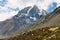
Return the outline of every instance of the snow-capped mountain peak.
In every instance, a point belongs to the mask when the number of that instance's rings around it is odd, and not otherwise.
[[[27,26],[32,25],[42,17],[44,17],[47,12],[44,10],[37,8],[39,7],[35,5],[32,7],[30,6],[23,9],[18,12],[18,14],[13,17],[15,24],[16,22],[15,27],[17,24],[17,28],[15,30],[19,28],[20,26],[23,27],[21,26],[25,27],[29,27]],[[40,10],[41,10],[41,11],[40,12]]]

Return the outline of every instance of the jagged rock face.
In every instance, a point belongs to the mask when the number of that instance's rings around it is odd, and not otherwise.
[[[24,27],[26,29],[28,29],[32,27],[28,27],[32,25],[42,17],[44,17],[47,12],[44,10],[40,9],[35,5],[32,7],[27,7],[18,12],[18,14],[13,17],[15,23],[15,27],[14,30],[16,30],[22,28],[23,28],[24,31]],[[41,10],[41,11],[40,12],[40,10]]]
[[[35,5],[32,7],[30,6],[23,9],[19,11],[17,15],[16,15],[12,18],[7,20],[0,23],[0,35],[4,35],[2,36],[7,35],[8,35],[8,36],[12,34],[13,32],[13,35],[16,31],[17,32],[21,33],[29,30],[32,28],[36,28],[36,27],[39,28],[40,27],[44,27],[48,26],[47,27],[51,26],[55,26],[60,25],[60,7],[59,7],[52,12],[53,13],[47,14],[47,12],[45,10],[41,9],[40,9]],[[36,26],[38,25],[36,24],[38,24],[39,27]]]
[[[36,5],[32,7],[27,7],[19,11],[18,14],[13,17],[13,18],[7,20],[2,22],[0,22],[0,35],[2,35],[2,36],[0,36],[0,37],[5,37],[6,34],[7,36],[12,36],[16,32],[18,33],[19,32],[19,33],[25,32],[30,30],[32,28],[34,29],[34,28],[39,28],[40,27],[41,28],[41,27],[59,26],[60,25],[60,7],[57,8],[51,13],[50,14],[47,14],[47,12],[44,10],[39,9]],[[14,33],[12,34],[12,33]],[[46,14],[47,14],[47,15]],[[37,24],[38,24],[38,25]],[[15,35],[16,35],[16,34]]]
[[[23,9],[19,11],[17,15],[13,16],[13,18],[6,20],[2,22],[0,22],[0,34],[1,36],[0,37],[6,37],[6,34],[8,36],[12,36],[13,35],[17,32],[18,34],[18,32],[21,33],[22,33],[29,30],[30,29],[31,29],[33,24],[37,22],[35,21],[37,21],[42,17],[44,17],[47,12],[44,10],[40,9],[35,5],[32,7],[30,6]]]

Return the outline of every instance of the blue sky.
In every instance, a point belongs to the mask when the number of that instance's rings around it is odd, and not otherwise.
[[[0,6],[4,7],[7,3],[7,0],[0,0]]]
[[[57,3],[56,2],[52,2],[54,3],[50,4],[47,10],[49,12],[55,11],[53,10],[56,9],[57,5]]]
[[[10,18],[17,14],[19,10],[23,9],[24,7],[31,6],[33,7],[33,5],[36,5],[40,8],[38,9],[43,9],[47,11],[48,12],[52,12],[56,7],[60,6],[60,0],[0,0],[0,21],[2,21],[6,19]]]

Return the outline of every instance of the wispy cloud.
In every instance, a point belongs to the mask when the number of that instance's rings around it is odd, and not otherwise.
[[[27,6],[33,6],[33,5],[37,5],[39,8],[41,8],[47,11],[50,11],[56,8],[56,7],[60,6],[60,0],[0,0],[0,21],[3,21],[3,20],[7,19],[17,14],[18,11],[19,10],[23,9],[24,7],[27,7]],[[54,3],[54,2],[56,2]],[[1,6],[1,5],[3,5]],[[55,4],[56,3],[56,4]],[[2,7],[3,6],[3,7]]]

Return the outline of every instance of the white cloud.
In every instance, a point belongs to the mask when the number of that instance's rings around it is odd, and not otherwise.
[[[0,21],[2,21],[7,19],[17,14],[18,13],[14,11],[8,12],[8,7],[14,8],[19,7],[19,9],[23,9],[23,8],[28,6],[32,6],[36,4],[39,8],[41,8],[45,10],[47,10],[50,4],[54,2],[56,2],[58,4],[57,7],[60,6],[60,0],[8,0],[7,6],[6,4],[5,7],[0,7],[0,13],[1,11],[0,16]],[[4,11],[4,12],[3,13],[3,11]]]
[[[0,15],[0,21],[5,21],[3,20],[10,19],[13,15],[14,17],[14,13],[18,14],[16,13],[18,12],[12,12],[8,13],[10,12],[6,12],[1,14]]]

